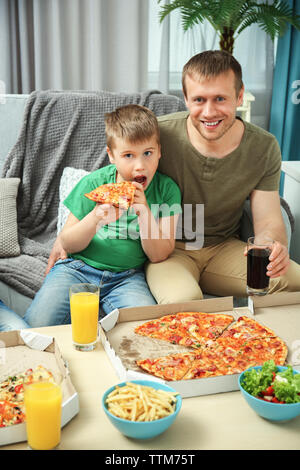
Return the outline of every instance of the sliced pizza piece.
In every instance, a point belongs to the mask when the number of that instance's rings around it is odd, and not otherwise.
[[[143,324],[136,328],[135,331],[138,334],[168,341],[173,344],[177,344],[188,347],[192,347],[196,349],[203,347],[208,340],[213,340],[222,334],[222,333],[234,319],[231,315],[215,314],[211,314],[199,312],[181,312],[164,316],[159,319],[150,321]]]
[[[288,349],[286,345],[282,339],[276,336],[272,337],[267,337],[253,338],[247,341],[241,346],[240,351],[241,355],[249,364],[246,368],[256,365],[261,365],[265,362],[269,360],[273,359],[276,365],[284,365],[288,353]]]
[[[136,189],[132,182],[126,181],[119,183],[110,183],[102,185],[96,188],[90,192],[85,194],[85,197],[95,202],[103,204],[110,204],[116,207],[119,207],[126,210],[133,205],[134,195]]]
[[[177,314],[170,315],[164,316],[158,319],[149,321],[142,324],[135,328],[135,333],[140,335],[154,338],[162,340],[167,341],[173,344],[176,344],[188,347],[193,347],[197,348],[202,346],[196,339],[191,337],[188,333],[185,327],[177,319]]]
[[[227,330],[221,335],[224,337],[229,337],[233,338],[240,344],[241,344],[248,340],[257,337],[277,336],[276,335],[273,330],[260,324],[260,323],[253,319],[249,317],[245,316],[241,316],[236,322],[229,326]]]
[[[25,421],[24,394],[24,385],[28,385],[34,382],[43,380],[54,381],[52,373],[43,366],[39,365],[34,369],[28,369],[24,372],[21,372],[10,376],[5,380],[0,383],[0,427],[7,426]]]
[[[178,354],[174,354],[153,359],[146,359],[137,361],[138,366],[152,375],[166,380],[171,381],[181,380],[183,376],[184,376],[194,360],[194,353],[180,353]]]
[[[3,400],[0,400],[0,428],[12,425],[21,423],[25,421],[25,416],[23,403],[21,406],[18,404],[11,402]]]
[[[177,321],[179,321],[187,335],[194,341],[193,347],[200,347],[194,345],[198,343],[200,346],[204,346],[209,339],[213,341],[223,333],[223,332],[234,320],[232,315],[197,312],[179,312],[176,316]]]
[[[192,362],[190,367],[182,378],[182,380],[189,380],[203,378],[213,377],[217,376],[224,375],[224,365],[221,357],[215,356],[212,354],[207,354],[207,351],[203,350],[199,351],[194,356],[194,361]]]

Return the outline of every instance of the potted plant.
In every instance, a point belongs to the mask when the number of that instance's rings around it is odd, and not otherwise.
[[[195,25],[203,22],[204,20],[208,20],[218,34],[220,49],[233,53],[234,43],[236,39],[244,29],[251,25],[256,23],[262,29],[273,39],[277,36],[282,36],[288,23],[300,31],[300,15],[294,15],[292,10],[286,0],[279,0],[260,2],[249,0],[170,0],[170,2],[162,6],[160,12],[160,22],[175,9],[180,9],[182,18],[182,23],[184,31],[186,31]],[[162,0],[157,0],[160,4]]]

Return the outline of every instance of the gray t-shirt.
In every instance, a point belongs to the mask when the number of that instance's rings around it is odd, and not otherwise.
[[[224,158],[206,157],[199,153],[189,140],[187,132],[187,122],[188,112],[181,112],[158,117],[162,149],[162,155],[159,165],[159,171],[171,177],[179,185],[182,195],[183,211],[187,212],[187,205],[192,205],[193,209],[192,224],[192,231],[202,230],[196,216],[196,204],[204,204],[204,246],[215,245],[227,239],[238,235],[243,208],[246,199],[254,189],[266,191],[277,191],[279,186],[281,163],[281,152],[276,138],[268,132],[252,124],[243,121],[245,129],[240,145]],[[183,241],[187,239],[183,236]]]

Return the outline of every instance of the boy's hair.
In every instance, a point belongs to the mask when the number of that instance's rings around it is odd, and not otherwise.
[[[236,95],[238,95],[243,85],[242,76],[242,70],[238,61],[228,52],[219,50],[208,50],[194,56],[184,65],[182,76],[182,84],[184,96],[186,97],[186,91],[185,80],[187,75],[197,80],[203,77],[208,78],[217,76],[230,70],[232,70],[235,76],[235,83]]]
[[[125,139],[132,143],[135,142],[142,142],[154,136],[156,137],[158,144],[159,142],[159,129],[157,119],[154,113],[149,109],[143,106],[134,104],[130,104],[119,108],[112,112],[105,115],[105,129],[107,146],[111,149],[114,145],[114,139],[117,138]]]

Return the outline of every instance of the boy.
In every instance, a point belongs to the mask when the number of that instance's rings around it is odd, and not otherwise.
[[[68,258],[59,260],[51,270],[23,318],[30,327],[54,325],[70,323],[69,289],[72,284],[81,283],[92,283],[100,286],[100,305],[105,315],[116,308],[157,304],[146,283],[143,267],[146,260],[156,263],[168,258],[175,246],[175,231],[181,207],[181,197],[179,187],[167,176],[156,172],[161,155],[160,150],[158,122],[154,114],[147,108],[137,105],[129,105],[117,109],[106,116],[107,150],[111,164],[87,175],[73,189],[64,202],[71,212],[59,237],[62,246],[68,254]],[[83,196],[104,183],[117,183],[130,180],[136,188],[133,207],[127,211],[105,204],[100,205]]]

